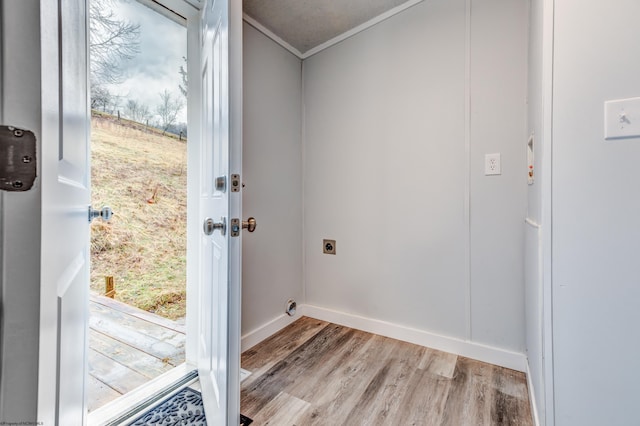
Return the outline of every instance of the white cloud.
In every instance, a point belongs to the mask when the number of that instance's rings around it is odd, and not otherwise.
[[[132,99],[147,105],[151,112],[155,110],[160,101],[159,93],[166,89],[177,96],[182,96],[177,86],[182,82],[178,67],[185,64],[183,58],[187,52],[187,35],[186,28],[174,22],[136,1],[119,0],[114,3],[115,8],[114,12],[118,17],[140,25],[140,53],[133,59],[123,62],[122,66],[126,80],[122,84],[110,86],[110,92],[124,96],[123,106],[127,99]],[[177,119],[181,122],[186,122],[186,105]]]

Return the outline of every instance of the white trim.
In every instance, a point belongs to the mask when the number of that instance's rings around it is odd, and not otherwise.
[[[463,356],[485,362],[523,372],[527,372],[527,360],[524,354],[452,337],[444,336],[429,332],[391,323],[336,311],[330,309],[309,305],[304,305],[303,312],[306,316],[322,320],[395,339]]]
[[[152,395],[159,392],[175,383],[197,367],[183,363],[144,384],[108,403],[88,414],[87,424],[91,426],[102,426],[111,422],[121,416],[132,408],[138,406]]]
[[[422,2],[424,0],[410,0],[405,3],[387,11],[354,28],[339,35],[303,53],[301,58],[306,59],[320,52],[353,36],[401,12]]]
[[[302,255],[301,281],[302,287],[302,297],[301,304],[306,304],[307,298],[307,282],[306,278],[307,266],[307,259],[306,214],[306,200],[307,172],[307,154],[306,131],[306,83],[305,62],[301,61],[300,67],[301,71],[301,126],[300,130],[301,156],[301,207],[301,233]]]
[[[383,336],[463,356],[525,373],[529,376],[527,359],[525,354],[447,336],[440,335],[426,331],[382,321],[311,305],[299,304],[296,315],[292,317],[285,314],[279,316],[242,336],[242,352],[247,350],[273,335],[303,316],[325,321]]]
[[[281,46],[300,59],[305,59],[302,53],[281,38],[276,35],[253,18],[243,12],[243,19],[246,23],[250,25]]]
[[[300,59],[304,60],[365,30],[403,11],[420,3],[425,0],[410,0],[398,6],[383,13],[358,26],[339,35],[303,53],[285,41],[244,12],[243,16],[244,21],[280,45]]]
[[[472,340],[472,320],[471,315],[472,309],[471,294],[472,296],[471,277],[471,213],[470,209],[471,199],[471,129],[471,100],[470,96],[471,60],[471,0],[466,0],[465,7],[465,53],[464,112],[465,116],[464,125],[465,174],[464,179],[464,229],[466,237],[464,243],[464,273],[465,293],[466,339]]]
[[[293,317],[286,314],[283,314],[277,317],[263,325],[243,335],[241,341],[241,350],[242,352],[254,346],[278,332],[298,319],[306,313],[305,305],[297,305],[297,312]]]
[[[178,24],[187,27],[187,20],[197,18],[199,12],[202,4],[195,4],[187,0],[135,0],[139,3],[153,10],[161,15]]]
[[[535,426],[540,426],[540,422],[539,418],[538,409],[535,391],[535,388],[532,381],[530,368],[528,360],[527,361],[526,371],[527,385],[529,398],[533,421]]]
[[[542,372],[543,376],[545,425],[555,425],[554,367],[553,350],[553,260],[552,252],[553,248],[553,169],[552,165],[553,129],[553,99],[554,91],[553,86],[554,64],[554,38],[555,0],[543,0],[543,40],[542,51],[543,59],[542,94],[543,98],[542,107],[542,130],[543,134],[542,149],[542,180],[541,184],[542,198],[542,227],[541,232],[542,248],[543,322],[543,359]]]

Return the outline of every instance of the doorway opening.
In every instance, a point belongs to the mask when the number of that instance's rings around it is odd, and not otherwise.
[[[134,0],[91,0],[90,5],[91,110],[91,174],[93,206],[110,206],[114,214],[110,221],[93,221],[91,229],[91,271],[89,313],[88,379],[86,388],[89,413],[185,363],[187,287],[186,283],[187,241],[187,30],[183,23]]]

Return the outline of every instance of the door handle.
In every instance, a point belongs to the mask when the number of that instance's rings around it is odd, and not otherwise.
[[[215,230],[218,229],[221,231],[221,235],[224,236],[226,232],[226,218],[222,217],[221,222],[217,223],[211,218],[206,218],[203,225],[203,230],[206,235],[212,235]]]
[[[104,221],[108,221],[112,218],[113,214],[112,209],[108,206],[104,206],[101,210],[93,209],[90,205],[88,208],[88,221],[91,222],[95,219],[99,217]]]
[[[256,228],[257,224],[256,219],[252,217],[249,217],[246,221],[242,221],[242,228],[248,230],[248,232],[254,232]]]

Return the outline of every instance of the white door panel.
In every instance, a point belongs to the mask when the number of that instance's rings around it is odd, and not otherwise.
[[[226,227],[222,231],[218,229],[209,234],[201,231],[200,254],[199,258],[201,275],[199,290],[198,368],[208,423],[237,425],[239,421],[239,378],[240,244],[238,236],[231,236],[231,218],[240,218],[240,192],[231,192],[230,174],[240,174],[241,132],[241,117],[236,117],[241,98],[241,91],[231,89],[241,83],[242,74],[240,66],[231,80],[229,70],[232,45],[241,49],[241,39],[230,43],[229,29],[241,28],[241,5],[240,1],[217,0],[204,2],[201,23],[201,53],[200,80],[202,91],[201,115],[200,180],[200,196],[199,200],[200,224],[209,218]],[[216,186],[216,179],[225,178],[224,186]]]
[[[85,376],[86,372],[89,258],[89,235],[88,208],[90,197],[88,80],[87,47],[88,31],[86,1],[61,0],[57,2],[42,2],[40,14],[42,33],[42,141],[41,166],[42,204],[41,302],[38,407],[38,420],[48,424],[86,424]],[[241,218],[241,194],[229,191],[230,173],[241,174],[241,98],[242,13],[240,0],[203,1],[199,42],[201,61],[199,87],[201,102],[193,106],[200,107],[199,131],[189,132],[200,140],[194,171],[190,192],[199,225],[209,216],[218,222],[225,218],[228,230],[224,235],[218,231],[206,236],[201,226],[190,226],[190,247],[199,253],[189,257],[196,260],[190,270],[197,281],[197,303],[189,302],[196,312],[197,337],[192,339],[202,386],[203,397],[209,424],[238,425],[239,403],[240,312],[240,237],[229,237],[230,218]],[[216,177],[227,178],[225,190],[216,189]]]
[[[42,177],[42,264],[39,420],[47,424],[82,424],[86,416],[85,389],[88,303],[89,251],[89,233],[88,208],[90,201],[88,83],[87,40],[88,34],[86,2],[62,0],[45,6],[52,9],[41,13],[43,33],[50,36],[43,36],[43,94],[42,98],[43,120]]]

